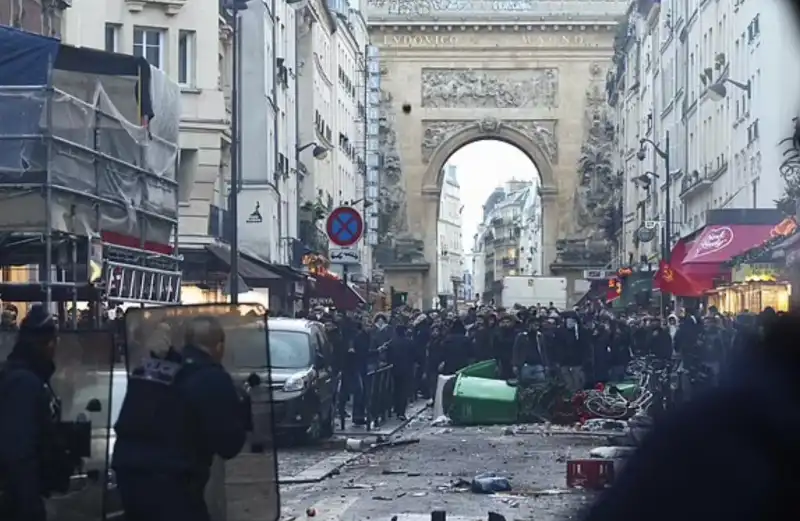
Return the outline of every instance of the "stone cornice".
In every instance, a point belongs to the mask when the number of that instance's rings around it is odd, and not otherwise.
[[[511,21],[502,23],[492,22],[457,22],[453,23],[435,22],[428,23],[389,21],[381,23],[370,20],[370,30],[384,32],[445,32],[498,33],[525,32],[608,32],[616,30],[617,22],[577,23],[572,22],[566,23],[547,22],[526,24]]]

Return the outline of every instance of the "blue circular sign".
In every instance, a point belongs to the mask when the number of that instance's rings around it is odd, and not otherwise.
[[[364,227],[364,223],[360,213],[355,209],[351,207],[339,207],[332,211],[327,220],[326,227],[327,234],[331,242],[338,246],[343,247],[351,246],[358,242],[362,236]]]

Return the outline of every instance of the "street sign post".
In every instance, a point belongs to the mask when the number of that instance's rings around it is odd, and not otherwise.
[[[338,247],[332,253],[338,253],[336,260],[331,256],[331,261],[342,265],[343,273],[343,284],[348,285],[348,267],[353,264],[360,264],[360,254],[356,260],[348,253],[353,251],[358,252],[353,246],[361,239],[364,229],[364,222],[360,213],[354,208],[347,206],[342,206],[333,210],[326,221],[326,231],[330,241]]]
[[[326,224],[326,231],[330,241],[335,245],[342,248],[346,248],[354,245],[361,239],[364,228],[364,222],[360,213],[354,208],[347,206],[342,206],[333,210],[328,217]]]

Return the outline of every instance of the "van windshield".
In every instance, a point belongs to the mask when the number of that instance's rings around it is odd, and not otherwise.
[[[310,336],[307,332],[295,331],[270,330],[270,355],[272,369],[303,369],[312,366],[312,350],[310,342]],[[265,343],[265,331],[258,328],[239,328],[226,330],[226,350],[230,350],[233,356],[234,364],[239,367],[256,368],[263,368],[265,364],[265,354],[262,350]]]

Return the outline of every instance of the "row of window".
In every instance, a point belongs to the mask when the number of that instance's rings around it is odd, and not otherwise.
[[[169,33],[166,29],[149,27],[133,26],[132,47],[126,48],[123,41],[124,28],[123,24],[107,23],[105,27],[105,50],[109,52],[122,53],[130,52],[135,56],[145,58],[149,64],[163,70],[168,73],[177,72],[170,75],[174,77],[181,86],[194,86],[195,78],[196,48],[196,35],[195,31],[179,30],[175,52],[177,56],[177,71],[168,71],[168,37]]]

